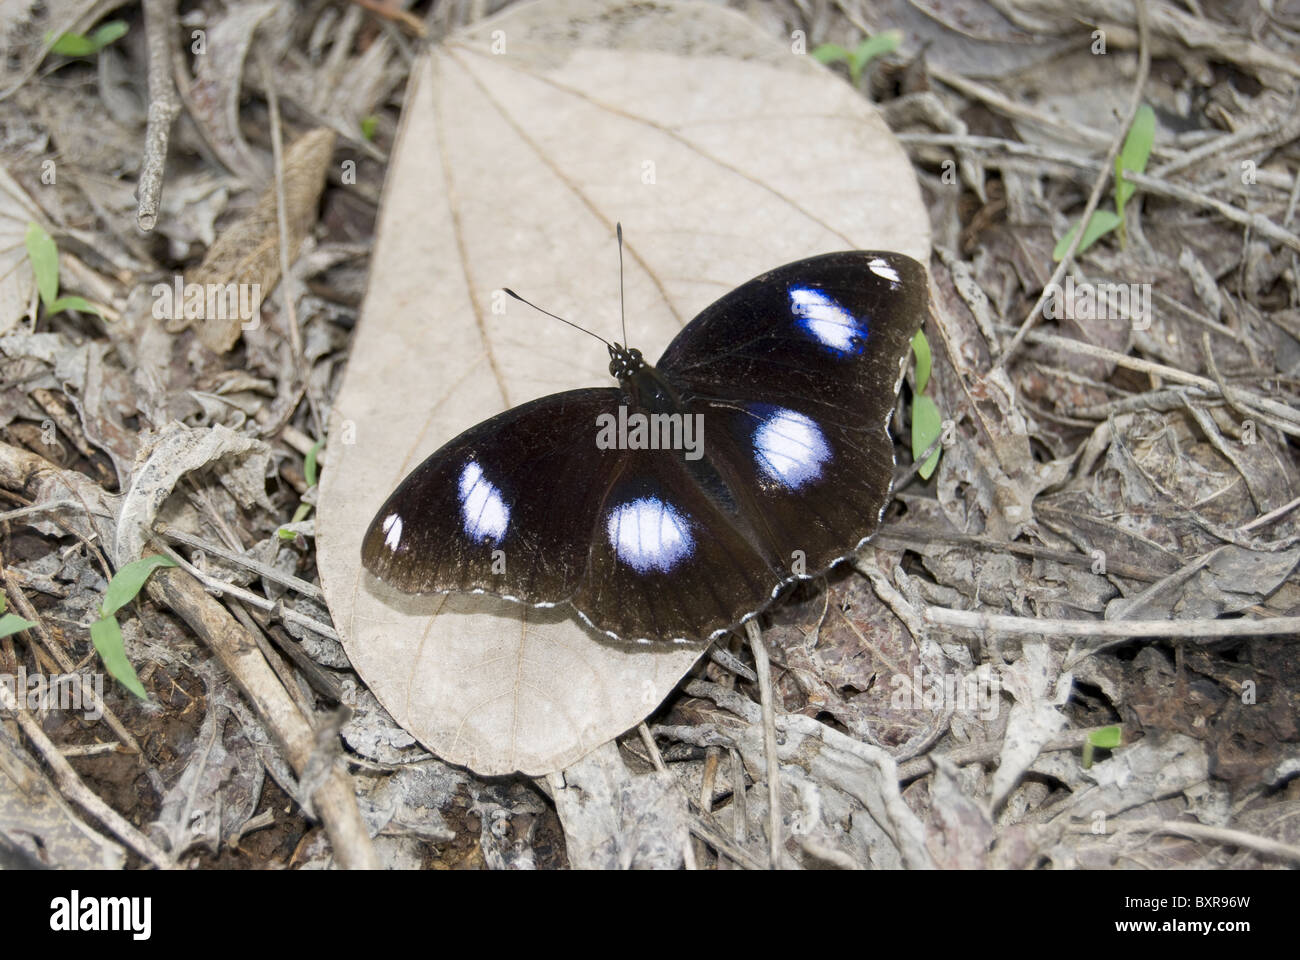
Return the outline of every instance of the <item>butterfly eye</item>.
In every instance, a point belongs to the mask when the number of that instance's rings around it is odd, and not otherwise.
[[[639,363],[643,358],[640,350],[636,348],[630,348],[629,353],[632,360]]]
[[[619,364],[617,360],[611,360],[609,366],[609,371],[611,375],[617,377],[619,370]]]

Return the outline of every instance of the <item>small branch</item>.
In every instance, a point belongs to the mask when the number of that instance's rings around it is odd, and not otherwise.
[[[1300,865],[1300,846],[1281,842],[1235,829],[1191,822],[1146,820],[1134,822],[1119,822],[1115,833],[1142,832],[1174,835],[1196,840],[1205,840],[1245,849],[1264,855],[1291,861]]]
[[[1125,638],[1129,637],[1214,638],[1245,636],[1273,636],[1300,633],[1300,616],[1263,619],[1111,620],[1068,620],[1010,616],[928,606],[924,612],[924,618],[928,623],[973,630],[1009,634],[1027,634],[1044,636]]]
[[[1032,330],[1026,337],[1033,343],[1094,357],[1130,369],[1199,388],[1211,396],[1222,396],[1219,384],[1209,378],[1077,340]],[[1276,428],[1293,436],[1300,436],[1300,412],[1287,405],[1237,387],[1228,387],[1235,400],[1257,411],[1256,415]]]
[[[285,607],[280,601],[273,601],[201,571],[170,547],[154,539],[154,543],[160,551],[172,559],[183,569],[206,587],[218,593],[227,593],[261,610],[271,611],[284,620],[298,624],[320,635],[336,641],[340,639],[336,631],[331,627],[321,623]]]
[[[154,532],[167,539],[202,551],[235,565],[244,567],[256,573],[265,580],[277,583],[319,601],[324,602],[324,594],[318,586],[278,570],[252,558],[240,555],[217,545],[170,527],[161,520],[154,524]]]
[[[6,685],[0,683],[0,708],[13,713],[23,732],[40,753],[46,763],[54,774],[60,788],[71,800],[96,819],[141,857],[163,870],[173,867],[172,859],[165,851],[139,831],[86,786],[60,750],[45,733],[39,721],[26,710],[19,708],[13,693]]]
[[[756,620],[750,619],[745,625],[747,635],[754,657],[760,695],[765,756],[767,771],[769,807],[769,847],[770,869],[778,869],[781,863],[782,840],[779,789],[779,758],[777,752],[775,725],[774,694],[771,683],[770,661]]]
[[[137,189],[137,224],[142,231],[152,231],[156,225],[171,127],[181,108],[172,76],[172,41],[176,28],[176,0],[143,0],[148,54],[148,90],[149,100],[145,147]]]
[[[151,598],[175,611],[210,647],[254,707],[310,798],[331,842],[337,863],[344,868],[374,869],[380,866],[359,811],[351,779],[342,765],[332,763],[319,771],[322,776],[318,783],[307,774],[317,772],[321,762],[317,750],[317,734],[308,717],[304,716],[263,656],[252,636],[185,570],[166,568],[155,571],[147,586]]]
[[[309,373],[304,357],[302,339],[297,317],[295,288],[290,251],[290,238],[284,184],[284,162],[278,98],[272,73],[259,52],[259,64],[267,97],[273,158],[277,221],[279,238],[280,282],[289,342],[296,369],[305,391],[317,436],[321,437],[325,435],[320,411],[311,387]]]

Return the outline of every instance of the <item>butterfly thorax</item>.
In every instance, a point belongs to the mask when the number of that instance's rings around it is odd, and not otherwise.
[[[676,391],[654,367],[646,362],[638,349],[625,347],[616,343],[608,347],[611,358],[609,368],[611,375],[617,378],[623,391],[627,395],[632,406],[653,413],[676,413],[682,410],[681,401]]]

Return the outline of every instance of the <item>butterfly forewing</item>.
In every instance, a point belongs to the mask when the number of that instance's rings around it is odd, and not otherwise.
[[[598,448],[594,441],[597,415],[617,408],[621,394],[617,388],[575,390],[548,396],[506,411],[466,431],[435,452],[410,473],[375,516],[362,543],[363,565],[379,578],[406,592],[485,591],[535,604],[567,601],[585,567],[594,519],[611,477],[615,475],[626,451]]]
[[[926,272],[916,260],[892,252],[855,251],[823,255],[783,266],[745,283],[706,308],[670,344],[656,365],[660,372],[686,393],[729,401],[776,403],[796,400],[807,415],[845,423],[849,428],[877,430],[887,409],[892,408],[900,371],[911,337],[920,326],[928,304]]]

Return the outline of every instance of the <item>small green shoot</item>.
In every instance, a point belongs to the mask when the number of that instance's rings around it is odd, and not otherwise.
[[[318,454],[323,445],[324,440],[316,442],[306,454],[304,464],[304,475],[309,489],[317,485],[318,473]],[[312,509],[310,504],[300,502],[292,518],[291,523],[297,523],[306,518]],[[278,535],[285,540],[293,540],[297,535],[294,531],[283,528],[278,529]]]
[[[153,570],[159,567],[175,567],[176,563],[164,555],[152,555],[125,565],[112,577],[100,608],[100,618],[90,626],[90,635],[94,646],[110,675],[141,700],[147,700],[147,694],[125,652],[121,628],[114,614],[137,596]]]
[[[15,614],[6,612],[7,606],[4,596],[0,592],[0,631],[0,638],[7,637],[35,626],[35,624]]]
[[[896,49],[902,40],[902,32],[897,30],[889,30],[865,39],[852,51],[839,45],[827,43],[817,46],[812,52],[812,56],[824,65],[844,61],[848,66],[852,84],[857,87],[864,70],[871,60],[890,53]]]
[[[915,378],[915,386],[918,393],[924,392],[928,382],[932,366],[932,354],[927,339],[924,334],[923,330],[918,330],[912,339],[912,348],[916,359]]]
[[[371,114],[362,118],[360,125],[361,134],[365,140],[372,142],[374,141],[379,119],[377,115]]]
[[[942,433],[942,416],[935,402],[923,392],[928,383],[932,367],[932,353],[923,331],[918,330],[912,341],[912,349],[916,358],[915,385],[911,412],[912,432],[912,453],[914,461],[923,455]],[[922,465],[918,472],[923,479],[929,479],[937,466],[942,449],[936,449]]]
[[[114,20],[102,24],[89,35],[66,32],[60,35],[50,48],[50,52],[59,55],[71,57],[87,57],[95,54],[105,47],[119,39],[129,31],[126,21]],[[45,38],[48,43],[52,35],[48,33]]]
[[[324,441],[322,440],[316,442],[310,449],[305,457],[304,468],[304,475],[309,488],[316,485],[318,481],[318,454],[323,445]]]
[[[1083,746],[1082,755],[1082,764],[1084,769],[1089,769],[1093,763],[1094,749],[1115,749],[1123,744],[1123,731],[1121,726],[1115,725],[1092,731]]]
[[[38,293],[47,313],[52,314],[68,309],[103,314],[100,310],[79,296],[58,297],[59,281],[58,251],[54,241],[43,227],[34,222],[28,222],[25,241],[37,284]]]
[[[1145,171],[1155,136],[1155,113],[1149,105],[1143,104],[1138,108],[1115,163],[1115,212],[1099,209],[1093,212],[1075,255],[1080,255],[1101,237],[1117,228],[1121,230],[1121,244],[1127,242],[1124,230],[1124,207],[1136,190],[1136,186],[1122,176],[1125,170],[1141,173]],[[1078,230],[1076,223],[1058,243],[1053,252],[1054,261],[1061,260]]]

